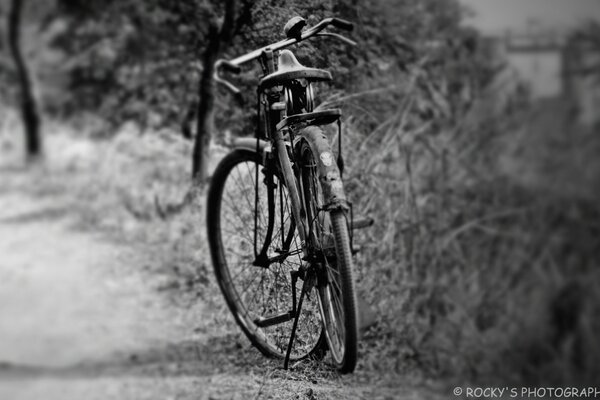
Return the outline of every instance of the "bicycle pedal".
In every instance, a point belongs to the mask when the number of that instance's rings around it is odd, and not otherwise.
[[[363,229],[372,226],[374,223],[374,219],[370,217],[360,217],[362,218],[357,218],[352,220],[351,228],[354,230],[359,229]]]

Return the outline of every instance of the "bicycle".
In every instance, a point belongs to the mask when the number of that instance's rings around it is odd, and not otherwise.
[[[236,321],[253,345],[265,355],[284,359],[284,369],[288,368],[290,360],[300,360],[309,357],[323,358],[328,348],[336,368],[342,373],[353,372],[357,361],[357,302],[354,285],[352,258],[352,228],[369,225],[373,221],[353,221],[351,203],[347,200],[342,183],[343,163],[341,148],[341,111],[337,109],[315,111],[313,82],[333,80],[329,71],[302,66],[287,47],[316,36],[337,38],[352,46],[357,43],[339,34],[321,31],[330,26],[349,31],[354,27],[351,23],[337,18],[327,18],[305,31],[306,21],[300,17],[293,17],[284,27],[286,39],[258,49],[231,60],[218,60],[215,65],[215,81],[223,85],[236,96],[240,95],[239,89],[222,77],[222,72],[241,73],[240,66],[254,60],[260,61],[264,75],[258,85],[258,122],[254,138],[239,138],[234,140],[233,149],[218,165],[212,177],[207,204],[207,223],[209,243],[214,270],[219,286]],[[320,125],[338,123],[338,153],[336,158]]]

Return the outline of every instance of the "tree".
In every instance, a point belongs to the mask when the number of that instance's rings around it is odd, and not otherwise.
[[[208,163],[210,151],[210,142],[214,127],[214,111],[215,83],[213,79],[214,65],[219,56],[232,41],[235,32],[242,24],[250,22],[249,10],[253,4],[249,1],[244,1],[244,10],[237,19],[237,2],[233,0],[226,0],[224,7],[224,17],[220,26],[214,15],[210,20],[207,41],[202,60],[203,68],[199,83],[196,134],[192,159],[192,169],[193,179],[200,181],[206,180],[208,176]]]
[[[213,79],[214,69],[214,65],[223,47],[229,44],[233,35],[236,4],[236,0],[227,0],[225,3],[225,14],[220,28],[214,17],[210,21],[207,44],[203,56],[203,69],[200,80],[199,87],[199,97],[197,113],[197,123],[196,136],[194,145],[192,169],[193,178],[201,181],[206,179],[208,174],[208,163],[211,135],[214,129],[214,99],[215,85]]]
[[[38,110],[38,106],[34,94],[32,81],[28,67],[22,54],[20,46],[20,35],[22,11],[25,0],[12,0],[10,10],[8,16],[8,38],[9,46],[17,71],[19,84],[21,95],[21,111],[25,134],[26,154],[30,160],[37,158],[42,155],[42,144],[40,130],[40,118]]]

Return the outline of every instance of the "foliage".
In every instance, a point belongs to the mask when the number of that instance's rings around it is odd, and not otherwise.
[[[409,365],[463,379],[493,379],[499,383],[591,385],[597,375],[600,350],[593,340],[599,310],[596,293],[600,282],[597,232],[600,221],[597,184],[600,174],[600,165],[594,161],[600,142],[590,129],[574,125],[566,115],[567,103],[557,100],[529,106],[518,94],[502,107],[495,106],[496,95],[484,89],[468,112],[459,113],[459,123],[437,119],[436,125],[411,122],[420,92],[413,92],[391,121],[364,139],[349,126],[345,134],[348,165],[347,186],[356,202],[354,208],[373,215],[380,224],[357,240],[368,243],[359,262],[360,286],[382,316],[379,324],[371,333],[368,343],[387,353],[389,357],[367,353],[365,363],[384,372],[406,370]],[[575,159],[586,160],[576,165]]]
[[[55,31],[45,43],[46,49],[38,54],[52,52],[53,63],[38,65],[37,71],[44,71],[43,87],[48,87],[45,105],[48,110],[59,115],[75,115],[84,111],[95,113],[116,124],[131,120],[155,126],[178,126],[188,108],[196,99],[200,55],[206,43],[209,21],[216,15],[222,15],[221,2],[190,0],[175,2],[160,0],[145,1],[131,0],[102,2],[98,1],[60,0],[57,6],[49,3],[45,15],[30,14],[30,28],[55,26]],[[415,60],[406,43],[418,47],[428,41],[461,36],[464,29],[459,26],[461,11],[457,1],[373,0],[365,2],[347,1],[306,1],[260,0],[252,3],[247,15],[239,16],[247,21],[240,27],[226,56],[232,57],[283,38],[282,27],[289,18],[295,15],[303,15],[311,25],[325,17],[336,15],[356,22],[356,31],[351,35],[360,45],[352,49],[334,40],[321,40],[303,44],[296,49],[299,60],[305,64],[334,71],[335,83],[332,89],[322,88],[322,96],[360,91],[386,80],[401,76],[406,64]],[[228,121],[230,129],[242,133],[252,129],[252,111],[236,109],[232,114],[232,99],[225,95],[220,96],[217,126],[221,131]],[[258,73],[256,65],[237,82],[245,89],[246,105],[255,104],[254,86]],[[392,106],[381,105],[371,118],[384,119]],[[460,38],[454,46],[461,47]]]
[[[64,108],[67,114],[83,110],[91,110],[111,119],[115,123],[128,120],[135,120],[141,123],[159,124],[178,118],[181,112],[181,105],[193,94],[186,91],[189,87],[193,87],[196,77],[196,49],[199,35],[205,34],[201,23],[207,12],[207,7],[196,2],[171,2],[158,0],[149,2],[123,1],[106,3],[85,2],[83,6],[77,2],[65,2],[63,8],[69,17],[69,30],[56,44],[74,57],[70,65],[70,97],[65,99]]]

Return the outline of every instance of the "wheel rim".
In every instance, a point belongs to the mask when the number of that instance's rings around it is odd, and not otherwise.
[[[255,322],[257,318],[283,314],[292,308],[292,291],[290,271],[298,269],[302,261],[300,241],[297,234],[289,234],[292,226],[290,209],[285,188],[276,177],[271,177],[276,187],[274,199],[275,203],[274,217],[275,221],[271,244],[267,247],[269,257],[280,253],[275,250],[281,250],[285,242],[290,242],[289,255],[265,268],[252,265],[255,259],[254,232],[254,219],[255,191],[258,186],[258,216],[256,227],[258,252],[263,247],[268,230],[269,212],[267,198],[267,187],[268,177],[264,175],[263,168],[252,160],[246,160],[233,166],[224,183],[219,213],[223,260],[225,265],[222,275],[223,286],[233,304],[237,320],[269,355],[282,357],[287,349],[293,320],[267,327],[258,327]],[[322,326],[319,315],[318,296],[309,294],[305,299],[299,321],[291,357],[297,359],[309,355],[316,347],[321,336]],[[298,299],[302,286],[302,280],[298,280],[296,291]],[[255,180],[258,167],[258,185]]]

